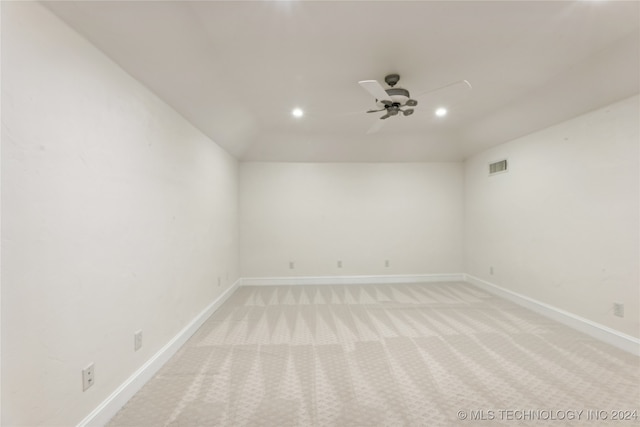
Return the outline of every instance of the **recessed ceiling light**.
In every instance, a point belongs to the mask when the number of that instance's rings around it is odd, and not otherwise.
[[[447,115],[447,109],[442,107],[441,107],[437,109],[436,108],[435,115],[439,117],[443,117]]]
[[[298,118],[303,116],[304,114],[303,110],[299,108],[296,108],[292,110],[292,114],[293,116]]]

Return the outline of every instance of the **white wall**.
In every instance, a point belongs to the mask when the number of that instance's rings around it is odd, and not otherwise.
[[[2,246],[0,243],[0,426],[2,422],[2,340],[1,338],[2,324],[2,273],[1,275],[2,267]],[[2,187],[2,171],[1,152],[2,154],[1,144],[0,145],[0,190]],[[1,59],[0,62],[0,93],[2,93],[2,74]],[[0,228],[1,230],[2,218],[2,208],[1,203],[2,197],[0,197]],[[2,21],[2,6],[0,3],[0,24]],[[0,119],[2,116],[2,107],[1,109],[2,102],[0,102]],[[2,37],[0,32],[0,47]],[[0,144],[2,139],[0,131]],[[1,23],[0,28],[1,30]],[[0,50],[1,53],[1,47]]]
[[[326,276],[394,274],[460,273],[462,268],[463,170],[462,163],[368,164],[338,163],[242,163],[240,169],[240,197],[241,271],[243,277]],[[295,262],[295,269],[289,269],[289,261]],[[337,268],[337,260],[342,260],[343,268]],[[385,268],[385,260],[390,260],[390,266]]]
[[[2,2],[2,256],[2,426],[75,425],[238,278],[237,203],[237,162],[72,30],[36,2]],[[81,368],[94,361],[97,383],[85,393],[81,390]],[[133,332],[142,328],[145,342],[141,351],[133,352]]]
[[[640,336],[639,251],[639,100],[636,96],[631,98],[513,141],[482,153],[467,160],[465,170],[465,272],[502,287],[554,306],[635,337]],[[488,162],[508,158],[509,172],[488,177]],[[625,318],[613,316],[613,302],[625,303]],[[494,275],[489,274],[493,265]]]
[[[638,96],[485,152],[461,164],[324,164],[246,163],[240,167],[240,211],[238,205],[238,163],[36,2],[2,3],[2,245],[2,425],[75,425],[238,278],[238,222],[241,226],[242,274],[247,277],[455,273],[464,272],[638,337],[639,186],[638,181]],[[95,361],[96,386],[82,393],[80,370]],[[507,157],[511,171],[487,178],[487,162]],[[612,302],[625,302],[626,316],[622,320],[612,315]],[[133,352],[133,332],[144,330],[144,347]]]

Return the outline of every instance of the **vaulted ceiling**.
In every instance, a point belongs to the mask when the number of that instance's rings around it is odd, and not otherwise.
[[[45,5],[217,143],[240,160],[271,161],[458,161],[482,150],[638,93],[640,85],[640,2],[611,1],[290,1],[48,1]],[[388,73],[401,74],[399,86],[410,90],[413,96],[466,78],[474,88],[468,92],[441,90],[418,97],[419,104],[414,115],[390,117],[378,133],[365,134],[380,114],[365,113],[376,105],[373,97],[357,85],[360,80],[374,79],[382,82]],[[450,114],[443,118],[434,117],[433,110],[439,104],[447,105]],[[290,115],[294,106],[305,110],[302,119]]]

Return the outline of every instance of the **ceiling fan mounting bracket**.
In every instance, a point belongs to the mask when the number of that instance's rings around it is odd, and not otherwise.
[[[397,74],[390,74],[385,77],[385,81],[389,86],[393,88],[398,82],[400,78],[401,77]]]

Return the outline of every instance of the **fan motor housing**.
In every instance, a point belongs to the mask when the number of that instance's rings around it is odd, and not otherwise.
[[[405,89],[401,88],[392,88],[384,90],[385,91],[394,104],[404,105],[410,97],[409,91]],[[380,108],[384,108],[384,104],[378,100],[377,104]]]

